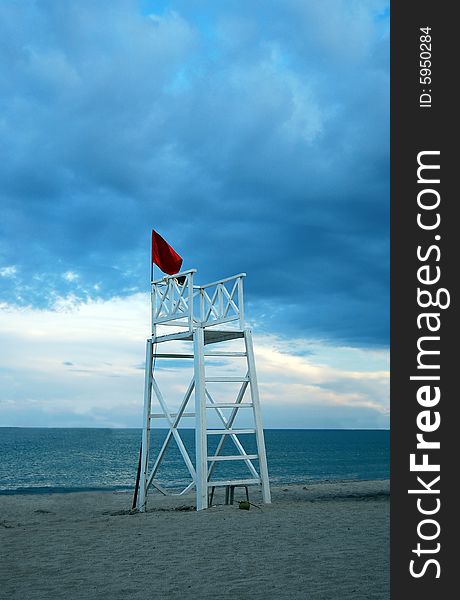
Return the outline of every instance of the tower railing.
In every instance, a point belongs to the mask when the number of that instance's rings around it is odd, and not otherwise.
[[[244,329],[244,311],[243,280],[246,274],[242,273],[215,281],[202,286],[194,285],[193,280],[196,269],[191,269],[152,282],[152,326],[159,325],[185,327],[191,332],[194,326],[206,328],[226,323],[237,322],[238,329]]]
[[[194,322],[194,300],[195,292],[193,282],[193,276],[197,269],[190,270],[181,272],[173,276],[166,276],[159,280],[152,281],[151,286],[152,304],[152,325],[167,325],[187,327],[191,332]]]

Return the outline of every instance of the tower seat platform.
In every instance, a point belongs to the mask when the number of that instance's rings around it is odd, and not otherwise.
[[[205,345],[232,340],[244,337],[244,331],[215,330],[205,329],[204,332],[204,343]],[[193,341],[193,331],[188,331],[187,331],[155,336],[155,342],[158,343],[166,341],[178,340],[187,341]]]

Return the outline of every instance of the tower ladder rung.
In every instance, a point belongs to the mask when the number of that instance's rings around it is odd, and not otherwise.
[[[248,353],[244,352],[226,352],[215,351],[211,352],[205,352],[204,355],[206,357],[246,357]]]
[[[193,359],[195,355],[191,354],[169,353],[156,353],[152,356],[155,358],[170,359]]]
[[[208,404],[207,403],[206,408],[238,408],[236,409],[247,407],[253,407],[253,403],[251,402],[245,402],[243,403],[222,403]]]
[[[247,434],[256,433],[256,429],[209,429],[205,432],[209,435],[225,435],[234,434],[238,435],[243,434]]]
[[[244,479],[242,480],[235,480],[213,481],[208,481],[207,484],[208,487],[218,487],[231,485],[236,486],[251,485],[260,484],[262,480],[258,479]]]
[[[163,418],[167,419],[169,417],[164,413],[150,413],[150,418]],[[195,417],[196,413],[187,412],[181,414],[181,418],[184,417]],[[171,418],[176,418],[178,413],[171,413],[169,416]]]
[[[222,455],[208,456],[208,461],[220,461],[243,460],[255,460],[259,458],[257,454],[248,455],[244,454],[246,455],[225,455],[227,456]]]
[[[249,377],[206,377],[206,382],[247,382],[249,381]]]

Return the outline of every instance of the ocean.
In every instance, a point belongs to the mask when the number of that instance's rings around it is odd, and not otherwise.
[[[56,428],[7,428],[0,428],[0,494],[66,492],[98,490],[128,490],[133,488],[137,469],[141,431],[137,429]],[[389,479],[389,430],[264,430],[270,478],[272,484],[306,483],[316,481]],[[185,486],[190,480],[177,447],[173,441],[159,473],[159,481],[167,487]],[[243,460],[239,464],[221,461],[214,472],[215,479],[245,476]],[[181,429],[181,435],[187,448],[192,452],[194,444],[194,429]],[[152,435],[153,445],[158,448],[167,431],[154,429]],[[256,450],[251,441],[243,440],[248,454]],[[231,441],[227,445],[226,454],[235,454]],[[228,470],[219,474],[219,468]]]

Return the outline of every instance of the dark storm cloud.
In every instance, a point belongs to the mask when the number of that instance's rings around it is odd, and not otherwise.
[[[223,4],[195,2],[141,3],[125,1],[3,2],[0,7],[0,90],[2,147],[0,165],[1,220],[0,225],[0,299],[16,304],[51,305],[57,296],[104,297],[147,289],[150,228],[155,227],[185,257],[184,267],[198,267],[201,282],[246,270],[250,316],[271,331],[336,339],[353,344],[382,345],[388,342],[388,124],[388,26],[385,2],[231,2]]]

